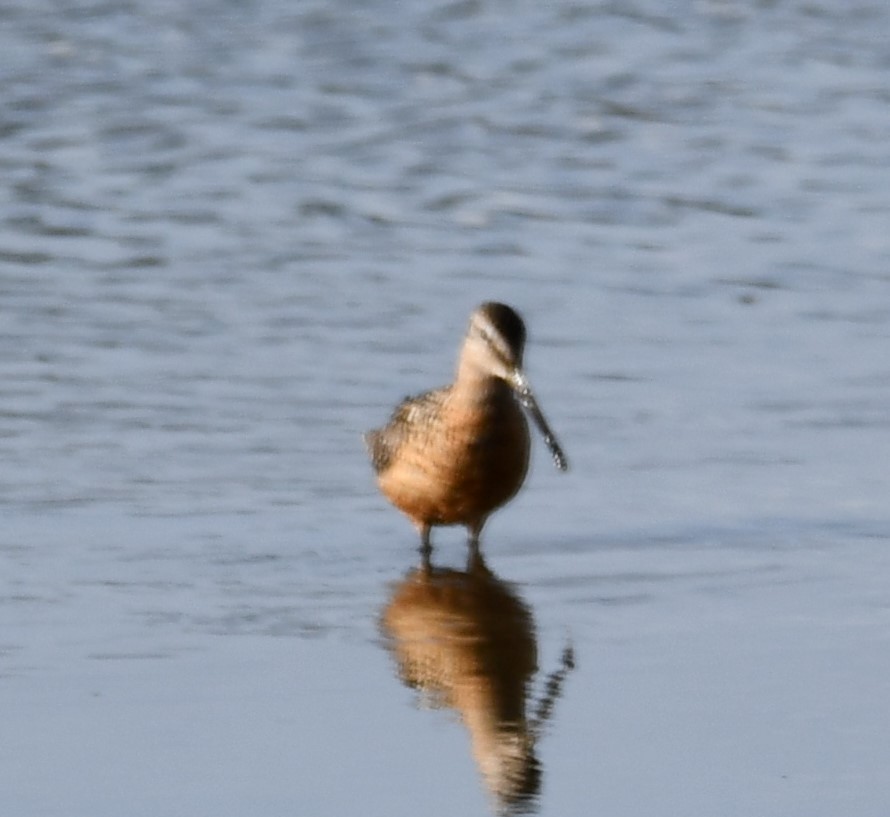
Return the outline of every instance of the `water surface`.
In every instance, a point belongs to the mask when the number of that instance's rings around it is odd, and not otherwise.
[[[135,3],[10,2],[4,10],[0,79],[0,499],[0,699],[7,717],[0,748],[3,801],[8,813],[52,815],[433,814],[488,813],[500,805],[480,743],[497,701],[509,700],[520,767],[536,771],[533,792],[508,807],[542,814],[882,816],[886,813],[890,678],[886,463],[890,460],[890,305],[889,13],[880,3],[798,2],[253,2]],[[461,531],[436,531],[435,575],[457,583],[459,605],[423,607],[426,625],[463,627],[461,647],[440,636],[432,673],[410,672],[385,615],[420,566],[411,526],[376,493],[359,437],[406,394],[448,382],[469,311],[490,298],[512,303],[529,323],[528,374],[573,467],[559,475],[538,440],[527,489],[485,529],[486,580],[468,570]]]

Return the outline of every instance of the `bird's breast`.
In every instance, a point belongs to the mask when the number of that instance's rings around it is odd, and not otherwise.
[[[482,399],[455,390],[440,403],[434,415],[417,418],[390,466],[379,475],[381,488],[391,501],[413,518],[433,524],[467,523],[483,517],[515,495],[524,480],[528,466],[530,442],[527,423],[521,409],[505,385],[504,390],[493,390]]]

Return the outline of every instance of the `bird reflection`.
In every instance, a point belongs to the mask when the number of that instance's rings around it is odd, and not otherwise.
[[[561,691],[563,679],[575,663],[571,645],[564,648],[559,669],[549,675],[536,707],[531,699],[531,683],[537,671],[537,645],[531,611],[512,587],[490,571],[479,552],[472,550],[467,571],[433,567],[427,559],[396,585],[382,614],[382,625],[403,681],[417,690],[432,707],[457,709],[471,737],[472,754],[499,813],[508,815],[534,812],[541,783],[541,767],[536,755],[536,743]]]

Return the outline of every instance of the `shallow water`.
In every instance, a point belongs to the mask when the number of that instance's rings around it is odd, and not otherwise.
[[[889,12],[879,3],[278,2],[8,4],[3,14],[0,143],[0,508],[0,701],[7,716],[0,744],[2,797],[7,813],[101,817],[106,814],[455,814],[497,810],[480,722],[506,698],[527,719],[519,756],[541,777],[514,810],[556,814],[881,815],[886,814],[890,678],[890,609],[886,464],[890,458],[890,303]],[[572,465],[559,475],[539,441],[526,490],[487,525],[483,545],[492,580],[474,584],[460,531],[435,531],[435,566],[458,584],[462,606],[426,607],[419,621],[464,632],[457,648],[437,630],[433,672],[411,674],[385,614],[418,565],[415,533],[376,492],[360,439],[403,395],[447,382],[469,311],[488,298],[513,303],[529,323],[528,374]]]

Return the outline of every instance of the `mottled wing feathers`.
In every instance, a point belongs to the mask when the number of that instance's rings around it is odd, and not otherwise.
[[[367,432],[364,437],[374,469],[378,473],[385,471],[397,456],[400,449],[413,435],[420,433],[430,424],[440,410],[449,388],[441,388],[415,396],[405,398],[395,409],[387,425],[381,428]]]

